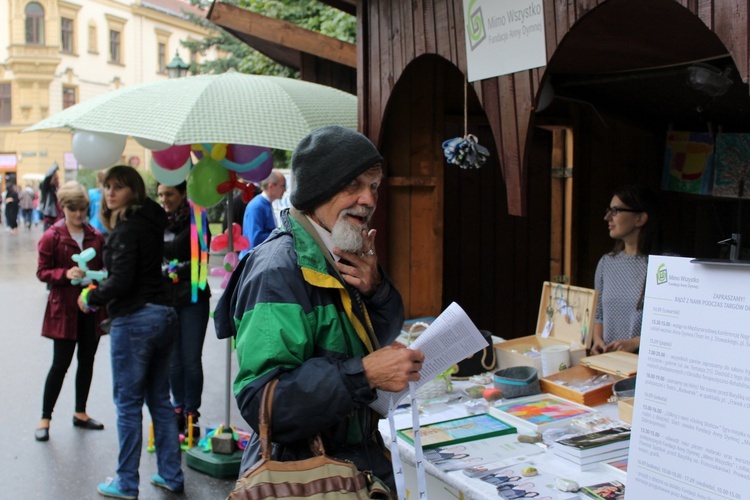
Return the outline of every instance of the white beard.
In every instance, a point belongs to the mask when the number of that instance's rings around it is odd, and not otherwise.
[[[364,239],[362,233],[362,229],[366,229],[373,211],[368,211],[359,214],[357,210],[346,210],[341,212],[331,232],[331,238],[335,245],[340,249],[348,252],[355,253],[362,251],[364,244]],[[361,226],[352,225],[346,217],[349,213],[365,217],[365,224]]]
[[[359,252],[363,246],[364,242],[362,237],[361,228],[355,227],[346,221],[338,220],[331,231],[331,236],[332,240],[337,247],[342,250],[353,253]]]

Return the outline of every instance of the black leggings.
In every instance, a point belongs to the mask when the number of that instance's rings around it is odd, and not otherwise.
[[[85,314],[79,311],[78,324],[78,340],[54,340],[53,362],[47,377],[44,390],[42,419],[50,419],[61,390],[66,373],[71,363],[76,345],[78,345],[78,352],[77,356],[78,364],[76,379],[76,392],[75,413],[85,413],[87,401],[93,374],[93,367],[95,355],[98,347],[99,339],[95,329],[95,314]]]

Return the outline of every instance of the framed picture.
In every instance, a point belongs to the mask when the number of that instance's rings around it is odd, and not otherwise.
[[[461,443],[491,437],[515,433],[516,428],[488,414],[478,414],[446,421],[429,424],[420,427],[421,446],[426,449]],[[397,431],[397,434],[410,443],[414,444],[414,431],[411,427]]]
[[[540,432],[547,428],[563,426],[569,424],[571,419],[584,416],[589,414],[593,411],[587,407],[550,394],[542,394],[500,403],[494,407],[490,407],[490,413],[496,417],[517,425]]]

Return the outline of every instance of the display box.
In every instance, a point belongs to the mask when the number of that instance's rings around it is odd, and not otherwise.
[[[637,372],[639,355],[624,351],[615,351],[598,355],[590,356],[581,359],[580,364],[589,368],[619,376],[623,378],[633,377]]]
[[[634,407],[634,398],[626,398],[618,400],[618,407],[619,417],[622,421],[633,424],[632,423]]]
[[[618,351],[582,358],[579,365],[543,378],[540,382],[542,392],[551,393],[588,406],[593,406],[606,403],[613,394],[613,386],[616,382],[633,376],[637,371],[638,355],[622,351]],[[588,390],[581,390],[580,385],[593,377],[600,376],[604,374],[610,375],[611,382]],[[558,382],[563,382],[568,385],[563,385]]]
[[[597,297],[597,292],[592,289],[546,282],[543,286],[535,335],[509,340],[495,344],[496,356],[498,360],[498,368],[506,368],[516,366],[533,366],[542,374],[541,350],[545,347],[556,345],[566,345],[570,347],[571,366],[576,365],[586,354],[591,345]]]
[[[615,382],[624,378],[614,374],[609,374],[611,381],[588,390],[582,390],[582,385],[587,381],[595,377],[602,375],[602,372],[587,367],[582,365],[578,365],[557,373],[548,376],[541,379],[540,382],[542,392],[554,394],[575,402],[589,406],[594,406],[606,403],[613,394],[612,390]],[[563,386],[560,382],[567,384]]]

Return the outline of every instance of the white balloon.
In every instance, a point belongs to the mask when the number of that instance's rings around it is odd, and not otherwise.
[[[149,150],[154,151],[160,151],[171,147],[171,144],[145,138],[138,137],[134,137],[135,141],[140,145]]]
[[[92,170],[99,170],[107,168],[121,161],[123,151],[125,147],[127,136],[117,134],[83,131],[78,131],[74,133],[72,144],[73,154],[77,161],[85,168]]]

